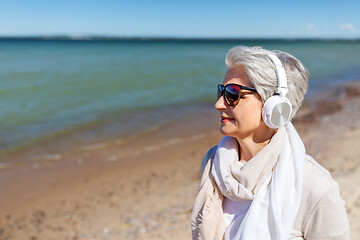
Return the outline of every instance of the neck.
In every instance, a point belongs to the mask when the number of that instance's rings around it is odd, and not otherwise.
[[[236,138],[240,146],[239,161],[244,161],[246,162],[253,158],[256,154],[266,146],[270,141],[272,137],[276,132],[274,129],[267,128],[264,135],[264,131],[260,131],[263,133],[258,135],[255,131],[255,133],[250,135],[245,138],[241,138],[237,137]]]

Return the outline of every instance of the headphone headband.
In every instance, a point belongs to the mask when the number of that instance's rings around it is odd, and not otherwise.
[[[279,128],[287,123],[290,119],[291,114],[292,110],[292,106],[290,102],[286,97],[288,91],[287,84],[287,80],[285,70],[279,58],[274,54],[267,54],[275,66],[276,68],[276,74],[278,85],[276,91],[277,94],[275,94],[266,100],[263,106],[262,111],[262,117],[265,124],[269,127],[275,129]]]
[[[281,97],[285,97],[288,91],[287,84],[287,80],[285,70],[283,65],[278,57],[274,54],[268,54],[269,57],[275,66],[276,68],[276,73],[278,81],[278,85],[276,91]]]

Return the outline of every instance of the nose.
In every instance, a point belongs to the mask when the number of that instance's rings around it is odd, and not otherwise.
[[[215,109],[221,111],[219,110],[223,110],[227,108],[227,105],[225,101],[224,96],[221,96],[217,101],[215,104]]]

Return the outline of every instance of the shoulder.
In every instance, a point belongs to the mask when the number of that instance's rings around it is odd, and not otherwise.
[[[302,199],[298,215],[301,219],[302,230],[305,236],[309,239],[329,239],[343,239],[349,229],[348,219],[345,207],[345,202],[341,197],[338,183],[334,181],[330,173],[310,156],[306,154],[304,165],[303,190],[302,195]],[[338,238],[334,236],[338,236],[343,238]],[[335,237],[333,238],[330,235]]]
[[[328,191],[329,189],[337,184],[332,178],[331,174],[323,167],[318,163],[310,156],[309,155],[305,155],[304,168],[303,185],[303,189],[304,193],[307,193],[312,195],[312,197],[319,197]]]
[[[201,172],[202,174],[208,161],[212,158],[213,158],[214,155],[218,145],[216,145],[214,146],[208,150],[208,151],[203,158],[201,162]]]
[[[340,199],[339,186],[337,183],[332,177],[330,173],[310,156],[306,154],[304,163],[303,180],[303,186],[302,199],[308,204],[307,209],[315,208],[321,199],[325,197],[334,192],[338,192],[338,196]]]

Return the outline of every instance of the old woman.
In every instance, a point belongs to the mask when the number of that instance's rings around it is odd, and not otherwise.
[[[311,240],[332,239],[349,239],[349,224],[344,202],[341,198],[338,184],[334,181],[328,171],[318,164],[311,156],[307,155],[303,143],[291,121],[301,105],[308,86],[308,72],[301,62],[290,54],[279,51],[271,51],[258,47],[249,48],[241,46],[231,49],[226,56],[227,71],[222,84],[218,85],[218,99],[214,108],[219,112],[221,124],[220,131],[223,137],[217,146],[210,149],[202,161],[202,175],[199,191],[194,204],[191,219],[193,239],[202,239],[206,240],[221,239],[265,240],[270,239],[307,239]]]

